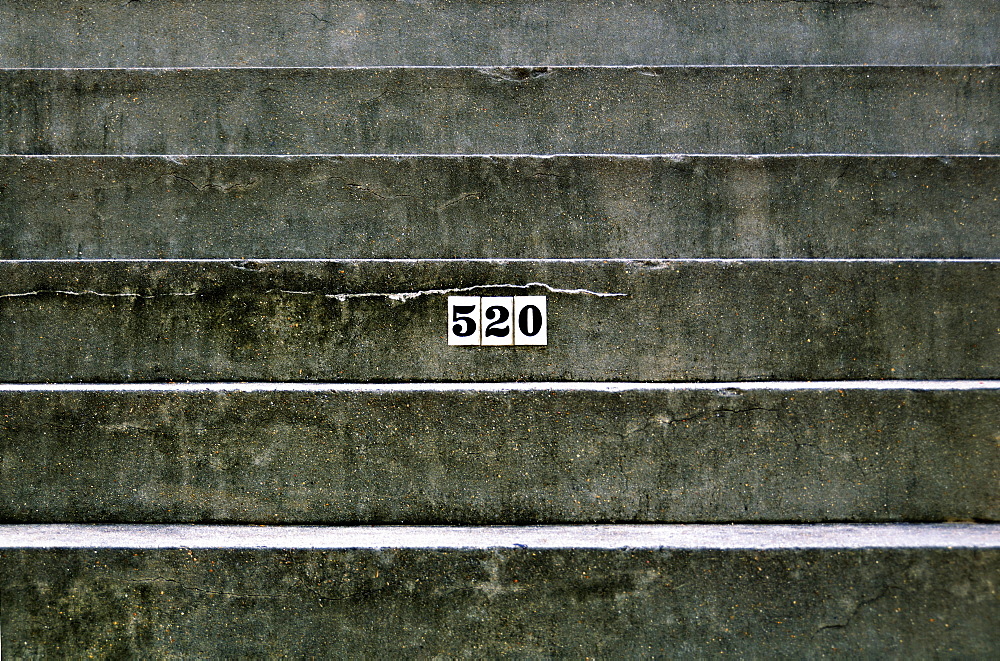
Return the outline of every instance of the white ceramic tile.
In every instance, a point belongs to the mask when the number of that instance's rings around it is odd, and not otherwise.
[[[514,301],[514,345],[531,345],[538,346],[547,345],[547,300],[545,296],[515,296]]]
[[[480,342],[480,297],[468,296],[448,296],[448,314],[447,318],[448,338],[449,345],[458,346],[478,346]]]
[[[486,346],[492,346],[513,345],[514,341],[513,319],[514,315],[514,297],[482,297],[481,307],[482,321],[481,327],[482,331],[482,338],[481,345]]]

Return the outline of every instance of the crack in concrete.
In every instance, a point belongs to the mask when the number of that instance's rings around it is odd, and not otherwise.
[[[707,411],[699,415],[691,415],[681,418],[674,418],[667,416],[654,420],[661,424],[668,424],[670,425],[698,420],[706,420],[709,415],[726,413],[743,414],[759,411],[778,413],[780,409],[761,407],[753,407],[744,409],[725,409],[723,408]]]
[[[455,288],[421,290],[404,292],[370,292],[348,293],[330,293],[319,291],[289,290],[272,288],[263,293],[278,293],[292,295],[306,295],[319,296],[344,302],[350,299],[361,298],[384,298],[395,301],[404,302],[425,296],[461,293],[485,289],[515,289],[524,290],[539,287],[552,293],[574,295],[588,295],[598,297],[626,297],[626,293],[601,292],[584,289],[571,289],[554,287],[546,283],[532,282],[522,285],[506,283],[502,284],[489,284]],[[118,298],[151,299],[168,296],[185,297],[199,296],[203,292],[169,292],[154,294],[142,294],[130,292],[113,293],[90,290],[75,291],[54,289],[0,294],[0,298],[15,298],[48,295],[87,296]],[[243,265],[233,264],[233,268],[254,272],[256,270]]]
[[[558,179],[567,179],[571,178],[567,176],[539,170],[532,174],[533,177],[553,178]]]
[[[301,13],[302,15],[306,15],[310,16],[318,22],[328,25],[332,24],[328,19],[322,18],[315,13],[310,11],[306,11]]]
[[[253,178],[247,183],[243,184],[239,183],[223,184],[207,179],[203,185],[199,185],[190,179],[174,172],[170,172],[160,176],[156,179],[161,180],[169,177],[173,179],[187,183],[199,192],[205,192],[212,190],[223,193],[236,192],[244,192],[253,189],[260,183],[258,179]]]
[[[494,80],[508,82],[523,83],[531,80],[551,76],[554,72],[551,67],[487,67],[478,69],[479,72]]]
[[[488,284],[463,287],[421,290],[406,292],[373,292],[334,294],[330,294],[319,292],[286,292],[290,293],[306,293],[321,294],[327,298],[335,299],[342,302],[354,298],[386,298],[391,300],[403,302],[430,295],[441,295],[454,294],[486,289],[515,289],[524,290],[534,288],[543,288],[551,293],[577,295],[588,295],[598,297],[626,297],[626,293],[599,292],[581,288],[573,289],[554,287],[546,283],[538,282],[532,282],[522,285],[506,283],[502,284]]]
[[[339,179],[344,181],[345,187],[369,194],[380,199],[388,200],[398,198],[413,198],[417,196],[409,194],[397,193],[389,195],[385,195],[376,190],[368,185],[347,181],[339,177],[331,177],[335,179]]]
[[[345,188],[363,193],[367,193],[380,199],[389,200],[399,198],[414,198],[418,197],[417,195],[402,193],[392,193],[376,190],[372,185],[349,180],[345,177],[331,174],[321,174],[305,181],[305,185],[316,186],[331,181],[337,181],[342,182]]]
[[[130,298],[151,299],[166,296],[197,296],[200,292],[169,292],[158,294],[141,294],[128,292],[116,293],[99,292],[94,290],[71,291],[67,290],[34,290],[29,292],[8,293],[0,294],[0,298],[10,298],[49,295],[85,296]]]
[[[841,622],[820,625],[815,631],[814,635],[818,634],[822,631],[830,629],[842,629],[849,626],[862,608],[875,602],[885,597],[890,589],[899,589],[899,586],[888,584],[881,588],[877,594],[870,598],[858,601],[846,614]]]
[[[479,199],[482,193],[481,191],[474,191],[472,192],[466,192],[461,194],[456,197],[446,201],[435,208],[436,211],[442,211],[447,208],[460,203],[470,198],[475,198]]]
[[[250,261],[245,261],[243,262],[227,264],[232,268],[238,270],[259,273],[265,270],[263,266],[256,262]]]

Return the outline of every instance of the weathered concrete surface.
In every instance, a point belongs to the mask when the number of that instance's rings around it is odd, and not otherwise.
[[[0,4],[0,66],[83,67],[276,65],[289,66],[507,64],[511,65],[620,64],[981,63],[996,62],[1000,24],[993,0],[897,0],[891,3],[848,0],[785,2],[751,2],[732,0],[709,2],[654,2],[635,0],[619,2],[540,0],[399,2],[380,0],[344,2],[293,0],[126,2],[118,0],[48,1]]]
[[[760,67],[464,68],[51,70],[0,70],[0,152],[21,154],[436,153],[476,154],[575,153],[783,153],[996,154],[1000,124],[1000,78],[997,67]]]
[[[1000,256],[1000,158],[992,157],[618,157],[614,156],[518,157],[195,157],[182,159],[151,157],[6,157],[0,159],[0,258],[323,258],[780,257],[903,257],[992,258]]]
[[[1000,376],[1000,263],[993,261],[824,261],[490,260],[311,261],[60,261],[0,261],[0,332],[5,339],[6,358],[0,365],[0,382],[277,381],[388,382],[407,381],[707,381],[886,379],[982,379]],[[475,295],[547,294],[550,343],[545,347],[448,347],[446,337],[447,294],[457,292]]]
[[[290,389],[233,385],[210,391],[164,386],[161,390],[87,389],[0,390],[0,521],[29,522],[455,523],[471,524],[627,521],[680,522],[786,521],[790,522],[1000,520],[1000,443],[1000,381],[963,390],[923,383],[876,390],[850,381],[819,389],[791,384],[771,388],[630,386],[620,391],[521,388],[514,383],[505,390],[409,388]]]
[[[991,658],[1000,646],[1000,608],[995,579],[1000,569],[1000,547],[995,543],[985,548],[871,548],[850,545],[837,549],[815,548],[805,541],[770,549],[682,548],[538,548],[461,548],[438,543],[428,548],[340,548],[323,550],[269,545],[262,548],[218,549],[65,548],[0,550],[0,624],[4,659],[46,656],[259,658],[274,655],[364,658],[498,657],[542,658],[556,656],[623,658],[654,656],[684,658],[731,655],[743,658],[839,656]]]

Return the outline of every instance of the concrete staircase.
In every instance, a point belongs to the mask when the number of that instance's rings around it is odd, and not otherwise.
[[[760,657],[995,658],[1000,652],[1000,133],[999,15],[992,0],[768,2],[353,1],[37,2],[0,5],[0,173],[0,528],[0,654],[5,658],[553,657],[642,658]],[[449,346],[450,296],[545,296],[548,328],[545,346]]]

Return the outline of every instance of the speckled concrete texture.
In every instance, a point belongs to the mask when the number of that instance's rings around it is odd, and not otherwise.
[[[0,520],[11,522],[121,522],[442,523],[483,524],[618,521],[686,522],[784,521],[788,522],[998,520],[1000,389],[995,381],[961,390],[929,384],[875,390],[845,381],[822,390],[786,385],[752,391],[722,384],[716,389],[658,389],[635,383],[616,391],[531,388],[489,392],[468,384],[462,389],[342,389],[178,391],[165,384],[159,391],[49,389],[0,391],[0,484]]]
[[[993,0],[893,0],[889,3],[851,0],[805,0],[790,2],[716,0],[712,2],[621,0],[615,2],[547,0],[373,0],[338,2],[327,0],[173,0],[169,2],[123,2],[119,0],[38,0],[0,5],[0,66],[62,67],[447,65],[668,64],[959,64],[996,62],[999,23]]]
[[[19,154],[176,154],[429,153],[474,154],[630,153],[766,154],[775,153],[942,154],[996,154],[1000,113],[997,66],[940,67],[621,67],[270,69],[52,70],[0,70],[0,152]]]
[[[528,543],[505,548],[510,536],[502,532],[498,548],[446,547],[445,536],[430,548],[303,549],[278,545],[237,549],[42,548],[0,550],[3,649],[5,659],[42,656],[265,657],[278,652],[292,656],[394,657],[625,657],[758,656],[763,649],[776,656],[989,657],[996,649],[1000,609],[994,578],[1000,571],[1000,554],[995,543],[984,548],[911,548],[850,543],[836,550],[786,542],[769,549],[587,548],[541,548]],[[891,527],[881,531],[887,541],[894,535]]]
[[[490,258],[631,257],[756,258],[892,257],[991,258],[1000,253],[1000,157],[631,157],[366,157],[34,157],[0,156],[0,258],[455,258],[473,256]]]
[[[0,366],[0,380],[5,382],[284,381],[390,382],[403,381],[665,381],[995,378],[1000,370],[1000,265],[992,261],[767,260],[363,261],[109,261],[0,262],[0,324],[10,353]],[[449,347],[446,339],[448,294],[546,294],[550,313],[547,347]]]
[[[993,0],[281,0],[43,0],[0,4],[0,653],[3,658],[1000,658],[1000,511],[995,491],[1000,475],[1000,255],[997,250],[1000,15]],[[448,295],[547,296],[547,346],[448,347]]]

